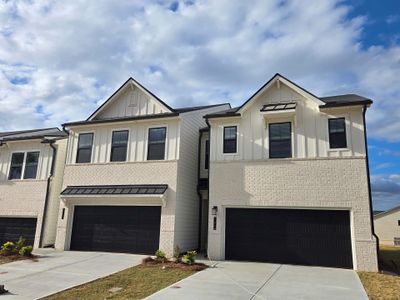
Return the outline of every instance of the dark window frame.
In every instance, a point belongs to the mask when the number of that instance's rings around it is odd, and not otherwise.
[[[207,170],[209,169],[209,153],[210,149],[209,140],[207,140],[209,139],[205,140],[205,162],[204,169]]]
[[[26,152],[12,152],[11,155],[10,165],[8,175],[8,180],[20,180],[23,178],[24,166],[26,154]],[[17,166],[13,165],[13,156],[18,154],[22,154],[22,162],[21,164],[17,164]],[[13,168],[20,168],[20,175],[17,179],[17,177],[13,177],[11,176]]]
[[[113,130],[112,133],[111,149],[110,154],[110,162],[122,162],[127,161],[127,157],[129,140],[129,130],[127,129],[121,129],[117,130]],[[127,136],[125,144],[113,144],[115,143],[114,138],[114,134],[117,133],[123,133],[121,132],[125,133],[126,131]],[[118,148],[125,148],[125,156],[123,160],[118,158],[114,157],[114,150]]]
[[[271,159],[288,158],[292,158],[293,156],[293,151],[292,146],[293,148],[292,126],[292,122],[288,121],[290,122],[283,122],[269,123],[268,126],[268,143],[269,149],[268,147],[269,154],[269,158]],[[271,148],[272,150],[271,143],[272,139],[271,138],[271,125],[281,125],[284,124],[289,124],[290,137],[289,142],[290,140],[290,152],[288,156],[284,155],[280,155],[278,156],[272,155],[272,153]]]
[[[39,166],[40,151],[29,151],[25,153],[24,163],[23,174],[23,179],[36,179],[37,177],[38,166]],[[32,155],[33,154],[37,154],[37,159],[36,163],[29,163],[29,166],[28,163],[28,155]],[[35,167],[35,171],[34,173],[35,175],[31,177],[27,177],[27,167]]]
[[[94,138],[94,133],[92,132],[87,132],[83,133],[79,133],[78,140],[77,152],[76,157],[76,163],[91,163],[92,159],[93,150]],[[91,143],[90,147],[80,147],[80,145],[81,137],[85,135],[91,135]],[[90,149],[90,159],[87,161],[79,161],[79,155],[81,150],[87,150]]]
[[[238,136],[238,127],[235,125],[231,125],[233,126],[224,126],[223,129],[223,154],[234,154],[238,153],[238,148],[237,150],[238,144],[237,146]],[[235,138],[233,139],[226,139],[226,129],[232,129],[230,128],[235,128]],[[234,141],[235,143],[235,147],[234,151],[228,149],[228,144],[225,143],[229,141]]]
[[[329,144],[329,148],[332,149],[347,149],[348,145],[347,140],[346,119],[345,117],[344,117],[340,117],[336,118],[329,118],[328,121],[328,128]],[[333,138],[331,137],[333,133],[331,131],[331,121],[335,121],[338,120],[343,120],[343,126],[344,124],[342,135],[344,135],[344,148],[343,145],[339,146],[332,145]]]
[[[148,142],[147,149],[147,160],[165,160],[166,145],[167,135],[167,127],[165,126],[160,126],[158,127],[149,127],[148,130],[148,137],[147,144]],[[158,129],[164,129],[164,141],[162,142],[155,142],[150,140],[151,131],[153,130],[157,130]],[[163,151],[162,156],[158,157],[154,157],[155,155],[156,154],[151,154],[151,147],[157,145],[155,146],[162,145],[163,145]]]
[[[400,220],[398,220],[398,226],[400,226]]]

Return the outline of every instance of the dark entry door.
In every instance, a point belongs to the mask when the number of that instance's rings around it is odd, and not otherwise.
[[[161,207],[157,206],[75,206],[70,250],[79,250],[117,252],[148,254],[154,254],[159,246]]]
[[[259,261],[264,262],[321,266],[353,268],[350,226],[350,211],[307,210],[287,209],[245,209],[227,208],[226,215],[225,258],[233,260]]]
[[[2,244],[8,241],[16,242],[20,236],[24,237],[26,240],[26,245],[33,245],[35,237],[37,218],[6,218],[0,218],[0,243]]]

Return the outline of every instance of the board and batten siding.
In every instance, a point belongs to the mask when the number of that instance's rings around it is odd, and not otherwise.
[[[30,141],[23,141],[7,142],[7,145],[0,146],[0,181],[8,181],[8,176],[10,168],[11,162],[12,153],[19,152],[27,152],[38,151],[40,152],[39,157],[37,173],[36,179],[30,179],[33,180],[46,180],[48,177],[50,172],[52,159],[52,150],[47,144],[42,144],[40,140],[34,140]]]
[[[157,101],[143,92],[137,87],[130,85],[120,92],[118,101],[113,102],[106,106],[105,110],[100,112],[96,117],[96,119],[103,119],[119,117],[125,117],[136,116],[149,115],[153,114],[171,112],[165,108]]]
[[[253,105],[246,110],[241,117],[234,117],[215,119],[209,119],[212,126],[211,133],[210,160],[214,161],[237,160],[264,160],[269,158],[268,123],[291,122],[292,128],[292,152],[293,158],[341,157],[365,156],[364,132],[362,112],[362,107],[333,108],[320,111],[318,104],[304,97],[282,84],[279,88],[274,86],[258,96]],[[328,118],[345,117],[347,140],[348,147],[344,149],[329,149]],[[274,103],[286,103],[295,101],[297,105],[295,116],[263,116],[260,111],[263,105]],[[234,154],[223,154],[223,126],[238,126],[238,151]]]
[[[162,119],[144,122],[129,122],[123,123],[105,124],[89,127],[85,126],[70,128],[67,156],[67,164],[75,164],[77,152],[79,135],[81,133],[94,133],[92,153],[92,159],[91,163],[110,163],[112,139],[112,132],[119,130],[129,130],[129,135],[127,153],[127,162],[138,162],[147,161],[148,134],[149,128],[156,127],[167,127],[166,139],[165,160],[177,160],[179,157],[179,120],[176,118],[172,119]]]
[[[197,249],[198,245],[198,229],[199,197],[197,193],[198,171],[198,155],[199,129],[207,126],[203,116],[207,114],[223,110],[228,109],[230,105],[224,105],[182,114],[180,144],[180,151],[178,163],[177,192],[175,219],[175,245],[179,245],[182,251],[193,250]]]

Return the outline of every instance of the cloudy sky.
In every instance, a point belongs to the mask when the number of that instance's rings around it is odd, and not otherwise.
[[[0,0],[0,130],[8,130],[55,126],[67,121],[84,119],[131,75],[168,103],[175,107],[228,101],[238,106],[278,71],[315,94],[322,96],[344,93],[357,93],[374,99],[375,103],[367,114],[373,191],[375,209],[386,209],[400,204],[400,11],[398,1],[357,0],[353,1],[318,0],[304,6],[304,1],[266,0],[233,1],[229,0],[144,1],[120,0],[116,1],[88,0],[60,1],[42,0],[34,1]]]

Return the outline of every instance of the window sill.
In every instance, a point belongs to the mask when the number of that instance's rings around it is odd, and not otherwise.
[[[348,148],[330,148],[326,151],[331,152],[335,152],[339,151],[341,152],[346,151],[350,151],[350,149]]]

